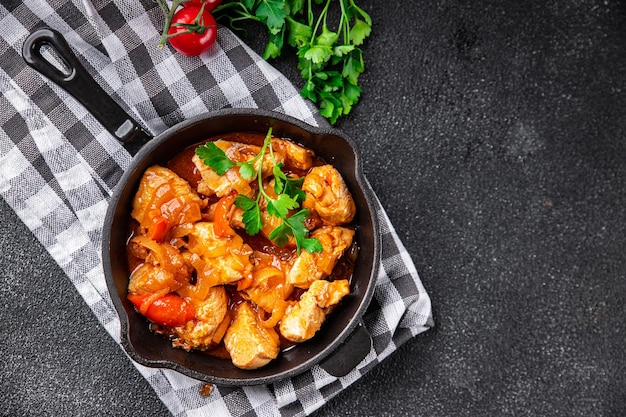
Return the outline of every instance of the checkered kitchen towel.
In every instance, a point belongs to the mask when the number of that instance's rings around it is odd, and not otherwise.
[[[325,122],[288,81],[225,28],[219,30],[218,44],[202,57],[191,58],[156,47],[163,22],[161,11],[153,0],[3,0],[0,5],[0,90],[0,193],[63,269],[103,326],[119,343],[119,321],[107,293],[100,258],[102,227],[108,199],[116,182],[132,157],[86,110],[58,87],[25,65],[20,55],[23,41],[37,27],[48,26],[62,33],[88,71],[146,130],[155,135],[190,116],[226,107],[258,107],[285,113],[315,125]],[[200,382],[170,370],[136,366],[175,416],[200,415],[203,410],[210,416],[219,411],[234,415],[307,415],[320,407],[412,337],[432,326],[430,301],[411,260],[380,205],[377,212],[382,226],[382,264],[373,301],[363,320],[374,339],[372,350],[357,368],[342,378],[333,377],[317,366],[302,375],[268,386],[233,388],[218,387],[206,398],[199,394]]]

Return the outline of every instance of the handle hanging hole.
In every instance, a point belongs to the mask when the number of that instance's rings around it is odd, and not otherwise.
[[[65,78],[68,78],[72,76],[73,72],[70,65],[66,61],[58,52],[54,46],[46,42],[41,44],[39,48],[39,52],[42,58],[56,70]]]

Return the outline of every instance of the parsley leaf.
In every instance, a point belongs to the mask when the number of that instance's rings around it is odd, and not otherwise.
[[[264,59],[273,58],[277,58],[281,53],[284,41],[284,32],[281,31],[275,34],[270,34],[269,39],[264,52],[263,57]]]
[[[223,150],[218,147],[214,142],[207,142],[207,143],[196,148],[195,153],[205,164],[209,166],[219,175],[225,174],[228,170],[236,165],[234,162],[227,157]]]
[[[289,44],[293,47],[302,47],[306,45],[310,40],[312,36],[312,28],[295,20],[291,17],[287,17],[286,21],[288,26],[288,35],[287,39]]]
[[[255,204],[249,208],[245,210],[242,216],[242,221],[244,222],[245,226],[246,233],[251,236],[256,235],[262,229],[263,225],[259,204]]]
[[[284,221],[288,226],[295,239],[298,253],[304,248],[306,250],[311,253],[323,251],[321,243],[316,239],[307,238],[308,230],[305,226],[304,223],[309,216],[309,211],[306,209],[302,209],[297,213],[286,219]]]
[[[280,194],[284,188],[288,178],[284,172],[281,169],[283,165],[282,163],[273,165],[274,185],[274,190],[276,194]]]
[[[332,55],[332,50],[329,46],[325,45],[314,45],[304,51],[303,58],[310,61],[315,64],[320,64],[325,62],[329,60]]]
[[[277,246],[282,247],[289,241],[289,237],[294,235],[292,231],[287,224],[283,220],[283,223],[277,227],[269,234],[269,238],[277,244]]]
[[[317,37],[317,42],[315,42],[319,45],[330,46],[336,45],[335,44],[340,36],[336,33],[329,30],[327,26],[323,25],[322,29],[322,33]]]
[[[252,178],[256,175],[256,171],[251,163],[242,163],[240,166],[240,171],[239,171],[242,178],[248,179]]]
[[[298,202],[294,199],[286,194],[279,194],[276,199],[267,198],[267,210],[269,214],[275,217],[284,218],[288,215],[289,211],[298,208],[299,206]]]
[[[359,76],[364,70],[364,66],[360,49],[356,48],[349,53],[344,61],[344,64],[342,72],[342,76],[356,86]]]
[[[248,196],[239,194],[236,198],[235,201],[235,205],[239,208],[245,211],[252,209],[253,207],[257,205],[257,202],[249,197]]]
[[[323,251],[323,247],[320,242],[317,238],[305,238],[300,241],[300,250],[304,249],[306,251],[312,254],[312,253],[321,252]]]
[[[303,202],[306,197],[305,192],[301,189],[303,181],[304,181],[304,177],[296,179],[287,179],[284,185],[283,192],[293,198],[296,202],[300,203]]]
[[[283,28],[285,21],[286,14],[284,10],[285,4],[285,0],[262,0],[256,8],[255,15],[259,18],[265,21],[270,33],[274,35],[278,34]]]
[[[342,57],[350,53],[356,47],[353,45],[339,45],[334,48],[334,55],[337,57]]]
[[[249,197],[244,195],[238,195],[235,200],[235,205],[244,211],[242,219],[245,225],[246,233],[251,236],[255,235],[262,229],[262,220],[259,206],[257,202]]]
[[[352,39],[352,43],[357,46],[362,44],[365,39],[370,35],[371,31],[371,25],[362,20],[357,18],[354,25],[350,30],[350,38]]]

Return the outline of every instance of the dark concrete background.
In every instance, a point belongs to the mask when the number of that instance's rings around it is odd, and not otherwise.
[[[366,71],[361,80],[364,91],[361,103],[338,126],[361,143],[366,173],[410,253],[433,302],[436,327],[414,339],[318,412],[317,416],[509,416],[626,416],[626,107],[626,3],[622,1],[391,1],[357,0],[373,17],[375,30],[364,48]],[[0,267],[3,273],[0,289],[0,415],[119,415],[132,416],[167,415],[167,410],[97,321],[71,284],[3,201],[0,207]],[[273,63],[301,86],[291,59]],[[260,52],[261,39],[247,39]]]

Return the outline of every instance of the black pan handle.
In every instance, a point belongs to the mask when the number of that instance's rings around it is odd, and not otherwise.
[[[22,51],[23,58],[27,64],[67,91],[70,95],[78,101],[117,139],[124,144],[135,142],[144,142],[151,137],[142,130],[139,124],[133,119],[100,87],[79,61],[62,35],[58,32],[49,28],[40,28],[29,35],[23,44]],[[50,61],[42,52],[42,48],[51,48],[53,56],[63,62],[57,63]]]
[[[370,333],[362,323],[360,323],[350,335],[346,341],[341,345],[327,358],[319,365],[330,374],[336,377],[341,377],[346,375],[352,370],[365,358],[372,348],[372,339]]]

